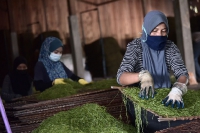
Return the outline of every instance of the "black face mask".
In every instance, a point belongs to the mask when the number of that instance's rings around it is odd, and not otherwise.
[[[23,96],[29,95],[28,94],[28,92],[31,86],[32,79],[31,78],[28,73],[27,69],[25,70],[15,70],[13,74],[12,72],[10,75],[11,80],[12,88],[14,92],[14,93],[19,94]]]
[[[16,70],[16,74],[23,75],[28,74],[27,68],[26,70]]]

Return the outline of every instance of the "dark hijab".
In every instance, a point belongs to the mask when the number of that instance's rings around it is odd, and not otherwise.
[[[28,94],[29,89],[30,91],[31,85],[32,80],[27,71],[28,70],[17,70],[17,67],[21,64],[26,64],[27,66],[27,62],[26,59],[20,56],[16,58],[15,58],[13,66],[13,69],[10,75],[10,77],[12,88],[14,92],[14,93],[19,94],[23,96],[27,96]]]

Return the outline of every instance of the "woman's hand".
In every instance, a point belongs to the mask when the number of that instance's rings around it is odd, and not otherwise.
[[[140,96],[140,98],[144,99],[144,98],[148,99],[151,91],[151,95],[152,99],[154,96],[154,92],[155,94],[154,89],[154,82],[152,77],[150,73],[146,70],[142,70],[139,74],[139,78],[141,86],[139,87],[141,88],[139,96]]]
[[[87,82],[87,81],[83,79],[79,79],[78,82],[83,85],[89,84],[89,82]]]
[[[59,78],[55,79],[52,83],[53,85],[58,84],[66,84],[66,82],[64,82],[64,78]]]
[[[186,92],[187,94],[187,86],[184,84],[179,82],[175,82],[170,92],[165,99],[162,100],[162,104],[166,105],[164,106],[168,106],[170,103],[172,108],[174,108],[175,104],[179,110],[179,108],[184,108],[184,103],[182,97]]]

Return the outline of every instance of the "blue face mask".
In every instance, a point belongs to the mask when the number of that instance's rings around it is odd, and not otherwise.
[[[55,62],[59,61],[62,55],[60,54],[56,54],[52,52],[49,57],[49,59]]]
[[[165,45],[166,45],[167,37],[168,36],[150,36],[148,35],[146,42],[149,47],[154,50],[160,50],[164,49]]]

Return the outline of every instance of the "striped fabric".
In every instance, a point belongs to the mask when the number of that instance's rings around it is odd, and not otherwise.
[[[123,59],[117,73],[117,81],[120,85],[119,78],[123,72],[141,72],[139,71],[143,70],[142,61],[143,63],[142,54],[142,47],[141,40],[142,39],[138,38],[134,40],[127,45],[127,49]],[[179,50],[175,44],[172,41],[168,40],[167,41],[165,54],[166,58],[166,62],[169,74],[171,69],[174,73],[174,75],[178,80],[179,76],[184,75],[188,77],[188,72],[185,66],[183,61]]]

